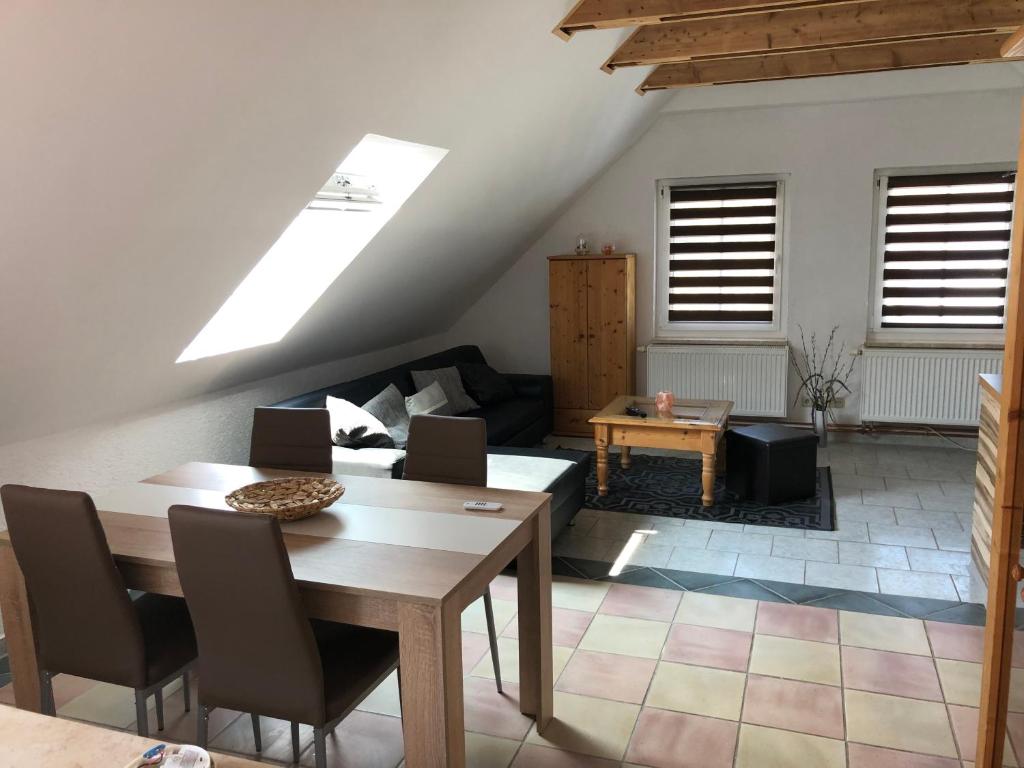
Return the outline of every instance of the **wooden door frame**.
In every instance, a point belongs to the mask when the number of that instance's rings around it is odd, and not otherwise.
[[[987,614],[978,734],[975,761],[977,768],[998,768],[1002,763],[1005,739],[1015,620],[1018,565],[1024,504],[1024,449],[1021,413],[1024,397],[1024,271],[1024,198],[1019,189],[1014,197],[1014,209],[1005,319],[1004,358],[992,528],[992,549],[988,583]],[[1018,169],[1024,167],[1024,119],[1018,152]]]

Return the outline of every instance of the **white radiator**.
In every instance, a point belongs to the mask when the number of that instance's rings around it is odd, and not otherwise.
[[[940,350],[897,348],[864,348],[861,418],[862,422],[890,422],[922,424],[977,426],[979,415],[978,373],[1002,373],[1002,352],[994,350]]]
[[[734,402],[733,414],[747,416],[782,417],[787,416],[787,389],[788,351],[786,346],[734,345],[659,344],[647,346],[647,388],[650,396],[661,390],[671,390],[677,398],[730,400]]]

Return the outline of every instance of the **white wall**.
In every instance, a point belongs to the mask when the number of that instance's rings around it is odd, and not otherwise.
[[[657,179],[771,173],[790,173],[786,191],[789,222],[784,257],[787,336],[793,341],[799,325],[822,332],[838,323],[848,346],[863,344],[869,317],[869,280],[872,251],[873,172],[878,168],[1015,161],[1022,91],[1016,74],[1009,81],[1019,87],[971,93],[954,93],[831,103],[747,107],[705,108],[699,99],[694,110],[677,101],[656,121],[649,131],[604,172],[449,331],[449,340],[480,344],[488,358],[504,370],[548,371],[547,256],[570,252],[578,234],[584,234],[596,246],[611,240],[620,250],[638,253],[637,340],[642,345],[655,337],[654,317],[655,187]],[[855,393],[849,400],[840,420],[856,420],[859,407]],[[771,84],[752,92],[763,100]],[[788,91],[787,100],[799,102],[798,92]],[[720,91],[708,89],[721,103]],[[799,408],[791,416],[806,416]]]

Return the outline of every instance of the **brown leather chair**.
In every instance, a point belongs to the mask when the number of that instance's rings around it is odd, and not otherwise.
[[[307,618],[276,517],[175,505],[169,509],[169,522],[179,579],[195,623],[199,648],[198,745],[206,746],[209,710],[220,707],[251,713],[257,749],[261,749],[258,717],[264,715],[292,722],[293,760],[298,761],[298,723],[312,724],[314,730],[315,764],[319,768],[326,766],[325,733],[331,730],[398,666],[398,634]]]
[[[158,729],[164,729],[162,688],[180,675],[183,684],[186,712],[189,707],[188,669],[196,660],[196,640],[184,599],[148,593],[132,601],[111,553],[91,497],[84,493],[5,484],[0,491],[15,556],[24,576],[28,597],[39,640],[38,654],[44,712],[55,716],[52,676],[64,673],[134,689],[138,734],[148,736],[147,699],[155,695]]]
[[[477,486],[487,486],[486,422],[480,418],[416,415],[411,418],[402,479]],[[483,595],[490,648],[497,689],[502,692],[499,658],[491,592],[488,585]]]
[[[254,409],[249,465],[255,467],[311,472],[328,473],[332,472],[332,439],[329,414],[326,409],[284,408],[261,408]]]

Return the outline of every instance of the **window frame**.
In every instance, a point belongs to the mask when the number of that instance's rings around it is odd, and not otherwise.
[[[874,170],[873,176],[872,226],[869,309],[867,341],[881,343],[939,343],[969,345],[1002,345],[1005,337],[1006,307],[1004,299],[1004,325],[998,329],[974,328],[895,328],[882,326],[885,241],[885,185],[888,177],[905,175],[924,176],[964,173],[1005,172],[1017,173],[1016,162],[1001,162],[977,164],[883,168]],[[1013,221],[1011,220],[1011,244],[1008,254],[1012,259],[1012,241]],[[1014,198],[1018,191],[1015,187]]]
[[[786,314],[787,261],[785,254],[789,225],[787,195],[791,174],[785,173],[763,174],[659,179],[656,184],[656,248],[657,260],[654,277],[656,337],[660,339],[707,339],[709,331],[724,339],[776,340],[785,338]],[[669,321],[670,206],[670,188],[767,183],[777,184],[773,311],[773,320],[769,322]]]

